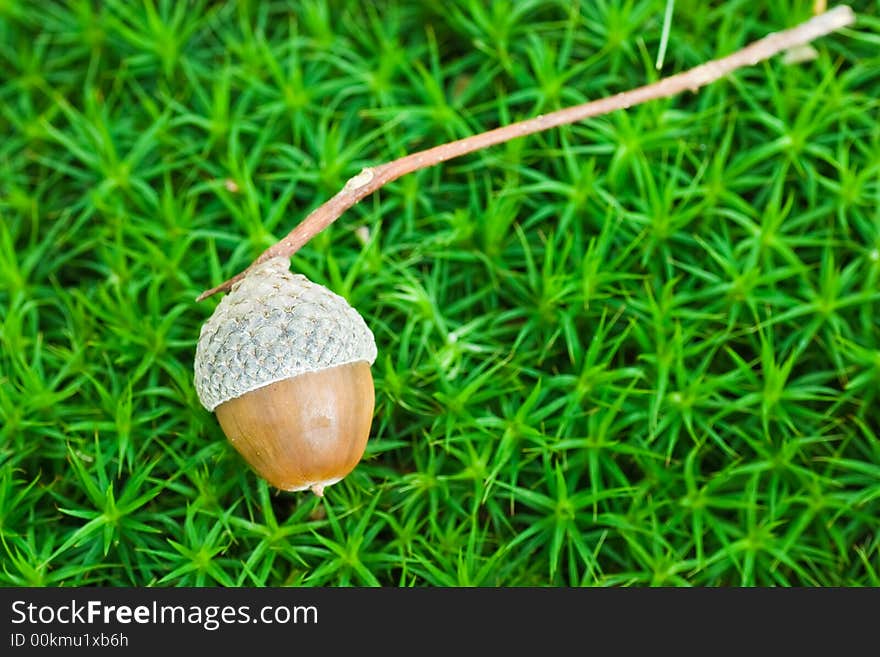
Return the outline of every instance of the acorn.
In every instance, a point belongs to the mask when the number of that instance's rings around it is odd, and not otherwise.
[[[359,313],[340,296],[302,276],[289,272],[289,258],[278,256],[255,266],[232,289],[201,328],[195,359],[195,387],[202,406],[214,412],[228,440],[254,470],[276,488],[289,491],[311,490],[318,495],[350,473],[362,458],[369,436],[374,406],[374,388],[370,368],[377,355],[374,336]]]

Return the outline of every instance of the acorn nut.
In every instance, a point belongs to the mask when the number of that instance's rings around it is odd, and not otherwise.
[[[318,495],[351,472],[362,457],[369,435],[374,405],[374,390],[370,367],[377,355],[374,337],[361,316],[342,297],[300,275],[289,272],[289,258],[272,258],[253,268],[221,301],[201,330],[194,363],[196,392],[204,408],[214,412],[228,440],[259,475],[278,488],[290,491],[310,489]]]

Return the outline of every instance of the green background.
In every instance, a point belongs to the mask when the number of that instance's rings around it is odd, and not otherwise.
[[[0,585],[880,585],[880,410],[880,4],[861,1],[857,26],[816,42],[815,60],[790,66],[778,57],[701,90],[509,143],[403,178],[362,202],[295,256],[291,268],[345,296],[373,328],[378,346],[375,417],[366,458],[324,498],[272,491],[246,467],[193,393],[192,364],[198,331],[218,300],[195,304],[195,295],[238,271],[361,168],[505,123],[617,92],[680,71],[810,17],[812,2],[676,1],[662,71],[656,71],[666,1],[651,1],[207,2],[0,2]]]

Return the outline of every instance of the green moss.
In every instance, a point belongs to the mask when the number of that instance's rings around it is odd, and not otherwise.
[[[668,38],[662,37],[665,0],[614,3],[523,2],[327,3],[133,3],[4,3],[0,30],[0,583],[47,585],[456,585],[880,585],[880,414],[880,113],[877,3],[857,3],[858,26],[818,42],[815,61],[788,67],[779,58],[689,94],[509,143],[399,180],[357,206],[293,258],[293,268],[345,295],[373,327],[379,347],[376,415],[366,459],[324,499],[270,491],[242,462],[193,393],[192,363],[198,330],[217,300],[195,304],[196,294],[238,271],[364,166],[505,123],[651,81],[661,39],[666,47],[663,74],[677,72],[808,17],[810,3],[785,2],[757,11],[751,2],[676,2]]]

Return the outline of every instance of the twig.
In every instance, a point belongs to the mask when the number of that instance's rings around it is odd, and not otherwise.
[[[782,51],[804,44],[853,23],[856,16],[846,5],[837,7],[788,30],[771,34],[726,57],[708,62],[682,73],[612,96],[535,117],[405,156],[393,161],[363,170],[347,182],[341,191],[311,213],[285,237],[266,250],[244,271],[198,296],[197,302],[222,291],[227,291],[255,265],[273,257],[285,256],[289,258],[312,238],[358,202],[386,184],[406,174],[506,141],[626,108],[655,99],[672,96],[687,90],[694,91],[717,80],[741,67],[754,65]]]

